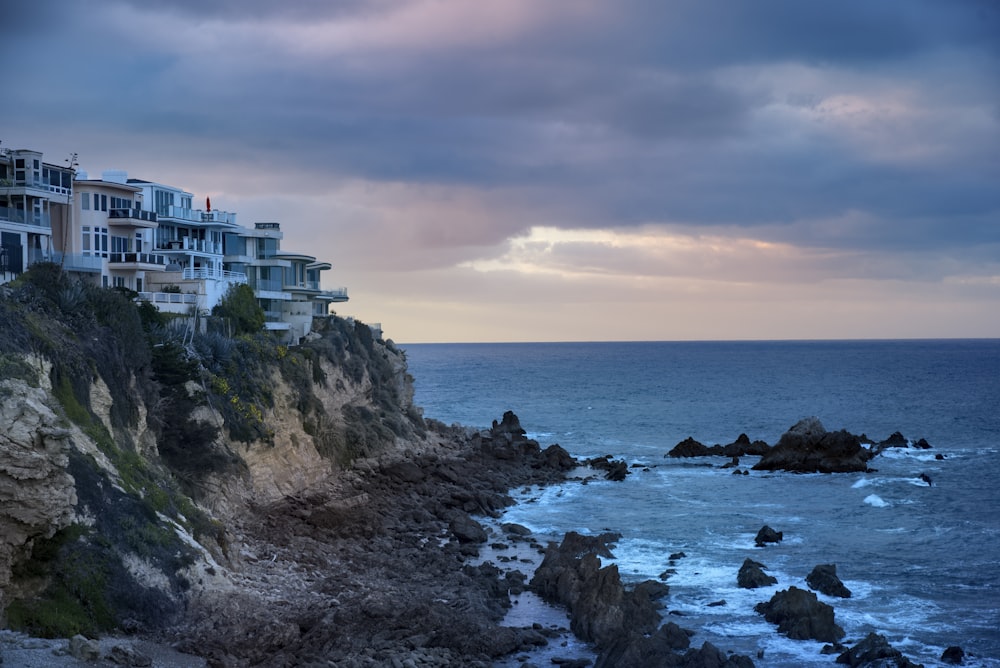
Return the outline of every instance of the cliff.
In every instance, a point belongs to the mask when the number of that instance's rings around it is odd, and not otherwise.
[[[232,591],[255,556],[241,527],[258,523],[263,508],[335,485],[344,473],[366,462],[440,447],[446,437],[428,430],[412,402],[413,392],[404,354],[389,341],[374,340],[369,327],[331,316],[299,347],[283,347],[264,333],[231,338],[208,329],[196,334],[121,293],[73,282],[54,266],[40,265],[14,283],[0,288],[0,544],[0,624],[53,638],[121,629],[153,632],[182,622],[195,602],[216,591]]]

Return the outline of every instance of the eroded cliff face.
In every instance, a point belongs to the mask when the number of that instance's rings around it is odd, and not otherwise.
[[[30,547],[36,538],[49,538],[72,522],[77,501],[74,480],[68,471],[68,454],[71,431],[60,424],[61,420],[49,405],[50,394],[45,388],[32,386],[20,379],[5,379],[0,382],[0,423],[5,427],[0,433],[0,607],[6,608],[13,566],[30,555]]]
[[[186,417],[195,433],[215,433],[211,446],[226,462],[219,470],[180,469],[160,456],[161,435],[167,432],[164,385],[150,379],[149,370],[136,365],[128,375],[107,378],[96,363],[85,378],[72,378],[42,354],[1,353],[0,362],[17,371],[0,381],[0,585],[0,626],[8,623],[45,636],[122,627],[149,629],[173,622],[193,600],[237,589],[247,553],[239,527],[254,522],[256,509],[336,481],[354,460],[420,447],[428,439],[412,400],[413,392],[403,353],[388,342],[372,341],[365,326],[341,321],[330,323],[301,350],[278,349],[279,362],[262,364],[268,390],[266,400],[244,395],[228,399],[259,417],[262,439],[237,438],[218,395],[204,391],[209,381],[187,382],[186,397],[193,407]],[[180,441],[197,458],[199,445]]]

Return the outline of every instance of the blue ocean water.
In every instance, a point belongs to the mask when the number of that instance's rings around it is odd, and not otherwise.
[[[666,603],[676,622],[695,631],[694,646],[706,641],[754,657],[758,666],[829,665],[836,657],[819,654],[820,642],[787,640],[752,607],[791,585],[806,589],[805,578],[816,564],[834,563],[852,598],[819,597],[834,607],[848,644],[875,630],[914,661],[937,666],[943,649],[956,644],[970,654],[965,665],[1000,666],[1000,372],[1000,340],[439,344],[403,345],[425,417],[483,428],[512,409],[533,438],[545,445],[557,442],[578,458],[609,454],[635,465],[626,482],[570,482],[554,488],[523,490],[505,517],[556,541],[569,529],[589,533],[614,530],[624,534],[615,551],[620,572],[632,581],[657,577],[668,568],[671,553],[684,552],[667,581],[672,591]],[[774,444],[788,428],[806,416],[817,416],[829,431],[843,429],[881,441],[897,430],[913,442],[924,437],[933,449],[893,449],[870,463],[878,472],[834,475],[754,472],[737,476],[719,467],[725,459],[665,459],[664,454],[689,435],[706,444],[732,442],[741,433]],[[765,564],[779,585],[757,590],[738,589],[735,575],[746,557]],[[764,523],[784,533],[784,542],[765,548],[754,548],[753,537]],[[932,478],[930,487],[919,478],[921,472]]]

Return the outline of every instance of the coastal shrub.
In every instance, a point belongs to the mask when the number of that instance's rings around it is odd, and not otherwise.
[[[257,301],[252,288],[245,284],[233,284],[212,311],[212,315],[227,319],[230,324],[234,337],[243,334],[255,334],[263,329],[266,319],[264,312]]]

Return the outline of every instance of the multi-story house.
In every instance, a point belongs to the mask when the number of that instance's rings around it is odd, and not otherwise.
[[[140,179],[129,179],[123,170],[104,171],[98,180],[75,170],[75,158],[65,167],[45,163],[37,150],[0,150],[0,283],[10,280],[32,263],[46,260],[60,263],[65,270],[105,287],[128,288],[165,311],[183,314],[210,312],[233,284],[249,283],[266,315],[266,328],[292,344],[311,332],[313,318],[330,315],[330,304],[348,301],[346,288],[322,290],[321,274],[332,266],[307,254],[281,250],[282,232],[279,223],[263,222],[249,229],[236,224],[236,214],[213,209],[207,198],[204,209],[194,209],[192,194],[179,188]]]
[[[257,222],[253,229],[242,228],[228,232],[224,238],[226,266],[233,272],[245,274],[265,314],[266,320],[265,327],[290,342],[296,342],[311,331],[313,317],[329,316],[331,303],[348,301],[347,289],[322,290],[320,280],[321,272],[331,269],[330,263],[316,261],[315,256],[282,250],[279,245],[284,236],[278,222]]]
[[[30,150],[0,149],[0,283],[7,283],[35,262],[59,260],[58,237],[68,234],[74,171],[72,166],[60,166],[44,162],[42,153]]]
[[[156,215],[143,208],[143,194],[141,189],[126,182],[126,173],[119,171],[105,171],[100,179],[90,179],[85,172],[79,172],[74,183],[74,202],[69,232],[56,242],[64,254],[64,269],[90,277],[104,287],[119,287],[141,292],[145,290],[150,276],[165,269],[166,257],[155,252],[153,240],[158,224]]]
[[[223,239],[227,233],[242,229],[236,222],[236,214],[212,209],[208,200],[204,209],[194,209],[192,194],[176,187],[139,179],[129,179],[127,183],[141,190],[145,209],[155,215],[158,222],[153,241],[155,252],[166,257],[167,263],[147,285],[142,297],[151,301],[164,311],[185,312],[193,304],[201,311],[209,311],[225,294],[232,284],[246,283],[247,277],[245,273],[231,271],[224,267],[224,252]]]

